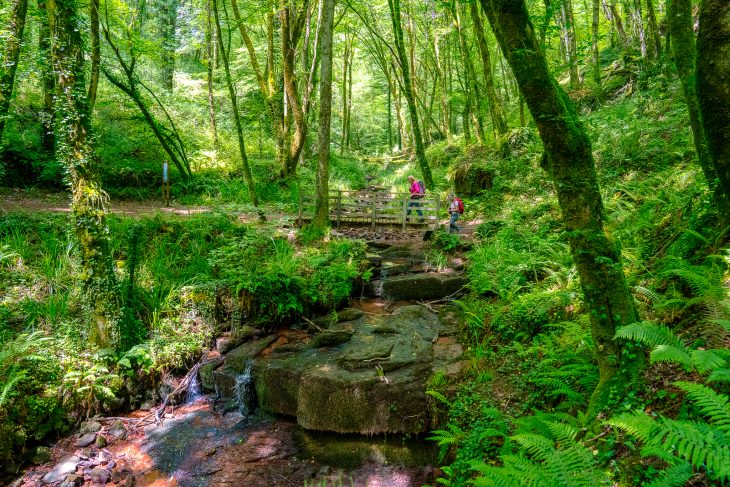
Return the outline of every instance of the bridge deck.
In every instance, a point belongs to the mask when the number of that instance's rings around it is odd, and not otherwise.
[[[338,228],[342,223],[353,224],[369,224],[373,229],[377,226],[400,226],[404,229],[408,226],[438,225],[440,203],[437,197],[427,195],[421,199],[411,200],[409,193],[398,193],[331,190],[329,198],[330,220]],[[314,215],[316,196],[301,194],[299,204],[299,222],[311,221]],[[422,216],[417,213],[418,209],[422,212]]]

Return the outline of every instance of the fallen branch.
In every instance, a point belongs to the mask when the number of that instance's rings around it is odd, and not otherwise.
[[[165,411],[170,400],[174,397],[187,391],[193,381],[197,375],[201,366],[204,362],[201,360],[192,367],[182,380],[176,389],[166,395],[160,406],[155,413],[155,423],[160,424]]]

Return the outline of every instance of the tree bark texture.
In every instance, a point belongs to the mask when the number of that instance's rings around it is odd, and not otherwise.
[[[50,30],[46,4],[44,0],[38,0],[39,20],[39,27],[38,36],[40,60],[40,65],[42,81],[44,103],[41,124],[41,145],[45,153],[50,156],[55,157],[55,142],[54,119],[53,96],[55,89],[55,83],[51,59]]]
[[[319,49],[321,57],[319,96],[320,101],[318,135],[318,165],[316,189],[315,216],[311,225],[322,228],[329,224],[329,168],[331,124],[332,98],[332,47],[334,16],[334,0],[323,0],[322,27],[319,43]]]
[[[222,59],[229,93],[236,131],[244,178],[248,188],[248,192],[252,203],[257,209],[261,220],[266,220],[263,212],[259,209],[257,196],[254,183],[245,148],[245,142],[237,100],[236,92],[231,75],[228,53],[224,46],[218,8],[217,0],[213,0],[212,6],[215,20],[217,36],[219,43],[221,59]]]
[[[724,192],[718,183],[718,177],[708,153],[707,146],[700,118],[700,113],[696,82],[696,53],[691,0],[671,0],[669,7],[670,30],[675,61],[687,104],[694,143],[700,165],[715,202],[721,221],[726,225],[730,219],[730,206]]]
[[[484,33],[484,29],[476,2],[470,2],[470,9],[478,46],[482,62],[482,67],[486,92],[489,103],[490,114],[494,129],[499,136],[503,136],[509,130],[504,109],[495,89],[492,73],[492,67],[491,58],[488,45]]]
[[[589,139],[581,124],[570,100],[551,75],[523,0],[479,0],[516,78],[522,93],[535,121],[545,148],[544,166],[554,183],[566,228],[572,256],[578,271],[586,304],[590,311],[591,326],[599,369],[599,382],[590,400],[586,418],[593,420],[608,403],[623,398],[630,388],[636,387],[640,363],[628,346],[613,339],[617,327],[637,321],[637,314],[623,274],[620,253],[603,228],[603,208]]]
[[[701,0],[700,5],[699,30],[697,42],[697,88],[702,122],[707,142],[708,151],[726,199],[730,201],[730,4],[725,0]]]
[[[9,19],[9,24],[5,27],[7,34],[5,45],[2,49],[2,63],[0,69],[0,149],[2,146],[2,139],[6,120],[8,115],[20,53],[27,15],[28,0],[13,0],[10,10]]]
[[[213,142],[214,156],[216,159],[219,146],[218,133],[215,112],[214,96],[213,92],[214,74],[214,53],[217,48],[215,39],[217,36],[213,34],[213,25],[211,11],[211,0],[206,0],[206,30],[205,37],[206,49],[207,87],[209,118],[210,128]]]
[[[400,0],[388,0],[395,41],[403,82],[403,91],[405,95],[411,121],[411,125],[415,147],[416,159],[421,170],[424,183],[429,188],[433,188],[433,178],[426,158],[422,135],[416,106],[408,60],[405,49],[404,40],[401,22]]]
[[[67,171],[72,197],[72,208],[75,230],[81,254],[81,264],[80,277],[87,307],[93,326],[91,337],[99,346],[106,347],[118,344],[120,336],[118,327],[121,301],[113,266],[104,202],[106,198],[101,186],[98,160],[92,148],[91,124],[87,94],[84,79],[84,53],[78,14],[73,0],[49,0],[47,4],[51,31],[53,69],[58,90],[55,101],[55,110],[57,115],[58,155]]]
[[[485,138],[484,131],[484,127],[480,104],[480,96],[476,76],[476,72],[471,58],[471,54],[464,33],[459,10],[459,5],[456,3],[452,9],[452,13],[456,27],[460,45],[460,49],[465,68],[465,80],[466,94],[471,100],[470,106],[472,107],[474,117],[476,122],[477,136],[479,142],[484,143]]]
[[[99,10],[99,0],[90,0],[89,8],[90,10],[90,25],[91,57],[91,78],[90,78],[88,94],[90,112],[92,113],[95,105],[97,93],[100,70],[101,53],[100,48]]]

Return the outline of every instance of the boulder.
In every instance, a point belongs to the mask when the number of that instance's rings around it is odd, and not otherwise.
[[[112,424],[107,432],[108,435],[112,437],[113,440],[115,440],[120,437],[122,440],[126,439],[127,434],[127,430],[121,420],[117,420]]]
[[[80,434],[84,435],[88,433],[97,432],[101,430],[102,426],[99,422],[92,420],[88,421],[82,422],[79,430]]]
[[[204,389],[208,391],[215,391],[215,383],[213,377],[213,371],[226,361],[223,357],[219,357],[206,362],[200,365],[199,370],[199,375],[201,384]]]
[[[230,333],[217,338],[216,341],[216,349],[221,354],[225,354],[252,337],[259,334],[259,330],[247,325]]]
[[[225,357],[225,362],[227,367],[239,373],[243,373],[245,370],[247,362],[256,356],[275,341],[276,341],[277,335],[270,335],[263,338],[250,342],[242,344],[230,352]]]
[[[46,484],[50,484],[59,482],[65,478],[66,476],[75,472],[80,460],[79,456],[67,455],[60,460],[53,468],[50,472],[49,472],[41,479],[41,483]]]
[[[383,298],[395,301],[404,300],[440,299],[455,293],[467,284],[468,280],[467,276],[460,274],[447,274],[425,273],[423,274],[397,276],[385,279],[380,282],[379,290]]]

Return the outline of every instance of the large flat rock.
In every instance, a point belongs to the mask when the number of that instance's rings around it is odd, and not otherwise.
[[[446,347],[441,337],[453,334],[453,324],[422,306],[412,305],[396,309],[392,315],[364,315],[356,319],[335,324],[322,337],[301,337],[300,346],[285,345],[276,347],[282,341],[273,336],[243,345],[226,356],[226,365],[214,371],[213,376],[224,396],[232,397],[237,378],[243,373],[246,361],[252,361],[255,387],[260,406],[267,411],[296,417],[298,423],[306,429],[342,433],[376,434],[383,433],[422,433],[432,427],[425,384],[434,372],[443,370],[451,363],[452,374],[457,369],[461,348],[450,340]]]

